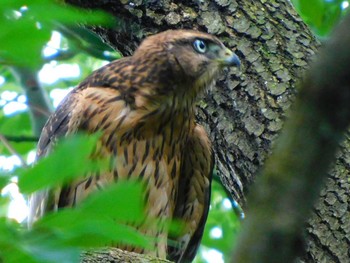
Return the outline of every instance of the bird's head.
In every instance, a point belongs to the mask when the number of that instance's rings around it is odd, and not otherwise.
[[[163,83],[167,83],[165,88],[171,90],[178,92],[182,89],[188,89],[190,85],[192,90],[192,94],[196,95],[202,90],[212,83],[222,68],[232,66],[240,66],[240,59],[216,37],[212,35],[201,32],[190,30],[169,30],[146,38],[135,53],[133,57],[145,60],[141,64],[147,64],[147,68],[148,72],[154,70]]]

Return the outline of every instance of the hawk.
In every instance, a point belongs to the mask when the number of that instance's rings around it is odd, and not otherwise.
[[[50,198],[52,191],[45,191],[33,194],[30,201],[29,223],[36,220],[49,210],[74,206],[94,191],[119,179],[137,178],[146,183],[146,216],[167,220],[178,219],[184,223],[183,231],[177,237],[170,237],[166,228],[160,230],[156,227],[140,226],[141,231],[146,235],[158,237],[154,249],[147,251],[136,248],[127,248],[133,251],[171,260],[177,262],[190,262],[194,257],[201,240],[209,208],[211,180],[214,162],[214,158],[210,140],[203,127],[195,122],[195,102],[198,96],[213,83],[223,67],[232,66],[239,66],[240,62],[237,56],[225,46],[219,39],[212,35],[192,30],[168,30],[145,39],[132,56],[117,60],[95,71],[67,95],[45,125],[38,143],[37,158],[46,156],[58,138],[81,131],[92,134],[96,132],[101,132],[97,155],[111,159],[114,165],[109,170],[80,179],[64,186]],[[178,244],[174,246],[169,245],[169,238]]]

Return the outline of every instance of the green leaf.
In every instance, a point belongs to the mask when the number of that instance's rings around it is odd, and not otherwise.
[[[85,51],[89,55],[99,59],[111,61],[120,58],[121,54],[117,52],[108,45],[102,41],[100,37],[93,33],[88,29],[76,26],[77,27],[67,27],[61,26],[59,29],[62,34],[67,38],[72,49],[72,46],[77,48],[77,50],[81,50]]]
[[[102,160],[92,160],[90,156],[96,144],[99,135],[89,136],[78,134],[62,140],[48,157],[42,159],[31,168],[25,169],[17,169],[19,176],[19,187],[22,193],[30,193],[44,188],[58,186],[56,185],[61,185],[69,181],[78,176],[85,176],[87,173],[99,168],[103,169],[107,164]]]
[[[17,21],[15,20],[0,19],[0,42],[1,42],[0,49],[0,62],[5,64],[35,67],[41,63],[41,51],[43,46],[50,38],[50,30],[47,28],[38,28],[39,24],[36,22],[24,18]]]
[[[5,251],[4,249],[1,253],[1,260],[2,258],[4,262],[9,263],[25,262],[28,263],[44,263],[45,261],[36,260],[33,255],[21,248],[20,243],[19,244],[19,245],[8,247],[7,246]]]
[[[78,262],[79,257],[79,253],[76,253],[75,261],[72,261],[69,252],[72,248],[67,247],[63,249],[60,247],[51,246],[51,239],[42,239],[40,234],[38,235],[31,232],[29,233],[33,235],[28,235],[28,231],[24,229],[15,221],[4,218],[0,218],[0,261],[13,263],[20,262],[38,263],[39,262],[43,263],[47,262]]]
[[[19,226],[16,222],[3,217],[0,220],[0,259],[2,259],[6,262],[34,262],[19,248],[18,244],[20,244]]]
[[[7,196],[1,196],[0,194],[0,217],[6,217],[8,213],[9,204],[10,202],[10,198]],[[1,193],[1,189],[0,187],[0,191]]]
[[[106,213],[98,215],[96,214],[81,212],[79,209],[75,210],[68,210],[48,215],[35,224],[34,228],[40,231],[52,232],[51,236],[55,236],[57,243],[62,246],[71,246],[88,248],[89,247],[100,247],[109,246],[113,244],[120,243],[144,247],[148,245],[149,241],[141,234],[136,229],[124,224],[119,223],[106,215]]]
[[[17,83],[15,78],[13,74],[8,67],[2,66],[0,64],[0,76],[4,78],[5,80],[5,82],[1,85],[1,89],[4,91],[14,91],[18,93],[19,93],[22,91],[20,87]]]
[[[135,182],[120,182],[107,188],[102,191],[97,191],[80,204],[73,208],[66,208],[48,214],[35,223],[31,230],[25,229],[15,221],[4,218],[0,218],[0,258],[6,262],[78,262],[80,254],[82,249],[104,247],[122,243],[126,245],[130,245],[143,248],[149,248],[153,244],[154,240],[145,236],[132,226],[132,222],[139,222],[144,210],[143,186]],[[128,224],[120,223],[128,220]],[[127,216],[122,215],[125,211]],[[120,211],[119,215],[116,211]]]
[[[15,1],[11,0],[2,0],[0,7],[0,61],[4,64],[22,66],[37,67],[42,64],[41,52],[43,45],[50,39],[51,31],[61,24],[97,24],[110,26],[114,23],[112,17],[101,11],[90,11],[82,10],[72,6],[63,4],[59,1],[49,0],[19,0]]]
[[[31,124],[30,117],[27,110],[23,112],[15,112],[17,113],[11,115],[7,115],[7,116],[0,113],[0,133],[4,135],[32,135],[31,128]]]
[[[232,210],[224,209],[223,202],[227,195],[223,188],[223,186],[214,180],[212,184],[212,191],[211,206],[205,228],[201,245],[212,248],[216,249],[224,254],[224,258],[229,259],[233,245],[234,245],[235,239],[240,228],[240,223],[238,218]],[[210,231],[216,227],[221,228],[222,232],[222,238],[211,238]]]
[[[144,216],[144,207],[143,188],[140,183],[130,182],[120,182],[93,194],[76,207],[63,209],[56,213],[50,213],[38,221],[34,225],[34,231],[43,232],[49,232],[56,236],[58,242],[62,245],[84,247],[101,247],[113,244],[120,243],[144,247],[150,245],[151,239],[147,238],[136,229],[131,226],[130,223],[135,224],[139,223]]]
[[[0,134],[5,135],[16,136],[20,137],[21,136],[31,136],[32,134],[30,117],[27,111],[22,112],[16,112],[15,114],[6,116],[0,113]],[[10,141],[11,146],[15,149],[17,153],[22,154],[27,154],[29,151],[34,149],[36,144],[35,142],[14,142]],[[0,143],[0,153],[6,155],[12,155],[4,145]]]
[[[144,195],[142,194],[144,190],[141,183],[136,181],[120,181],[114,186],[109,188],[103,189],[99,195],[94,195],[89,198],[83,203],[81,204],[80,208],[82,211],[91,212],[98,214],[105,213],[116,219],[120,221],[129,221],[142,220],[144,208]]]
[[[324,37],[328,36],[334,27],[339,21],[343,12],[342,11],[341,5],[343,1],[337,0],[332,1],[320,0],[292,0],[295,7],[305,22],[309,25],[316,35],[320,37]]]
[[[9,185],[10,179],[10,175],[6,174],[0,172],[0,194],[3,187],[4,188],[8,183]]]
[[[300,12],[306,23],[311,23],[316,27],[320,27],[322,22],[322,15],[324,11],[324,1],[322,0],[295,0],[291,2],[293,2],[297,10]]]
[[[31,11],[40,22],[44,22],[50,24],[56,22],[66,24],[70,24],[74,25],[78,23],[87,24],[97,24],[107,26],[111,26],[114,24],[114,20],[111,15],[99,10],[93,10],[95,11],[81,9],[70,5],[63,4],[58,1],[46,0],[30,0],[31,4],[29,6],[27,1],[22,1],[27,3],[22,4],[24,5],[28,5]]]
[[[44,240],[44,242],[38,242],[26,244],[22,245],[24,251],[28,251],[27,259],[24,258],[16,259],[12,262],[28,262],[28,258],[36,263],[40,262],[45,263],[49,262],[51,263],[74,262],[79,262],[81,251],[77,247],[61,246],[57,245],[56,243],[49,239]]]

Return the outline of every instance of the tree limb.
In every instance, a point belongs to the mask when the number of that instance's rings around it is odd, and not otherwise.
[[[45,63],[47,63],[53,61],[53,60],[58,61],[62,61],[70,59],[74,57],[77,53],[78,52],[74,52],[71,50],[62,50],[58,49],[57,52],[49,56],[44,57],[43,59]]]
[[[97,251],[91,252],[85,252],[82,256],[82,263],[102,263],[106,262],[123,263],[171,263],[171,261],[155,258],[148,256],[115,248],[110,248],[107,250],[103,250],[96,252]]]
[[[39,139],[39,137],[31,136],[16,136],[0,134],[0,136],[4,137],[7,141],[16,142],[37,142]]]
[[[43,127],[45,124],[52,110],[50,101],[45,91],[40,84],[37,77],[37,72],[33,69],[26,68],[20,67],[12,67],[13,72],[18,78],[25,93],[31,116],[33,125],[33,131],[35,136],[39,136]]]
[[[249,208],[242,232],[239,238],[232,262],[239,263],[259,262],[263,263],[284,262],[294,262],[295,258],[303,252],[302,239],[302,231],[316,201],[331,164],[334,160],[336,151],[350,122],[350,80],[349,76],[350,60],[350,15],[343,22],[325,48],[301,85],[301,91],[294,106],[294,110],[288,121],[271,157],[267,162],[262,175],[256,182],[248,198]]]

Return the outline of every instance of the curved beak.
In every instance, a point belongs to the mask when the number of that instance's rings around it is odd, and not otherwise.
[[[227,63],[227,66],[235,66],[239,68],[240,68],[241,63],[238,57],[235,53],[231,53],[233,54],[224,61]]]
[[[223,66],[234,66],[239,68],[241,64],[240,60],[236,54],[227,48],[226,48],[223,53],[224,53],[222,57],[220,58],[220,62],[221,62]]]

